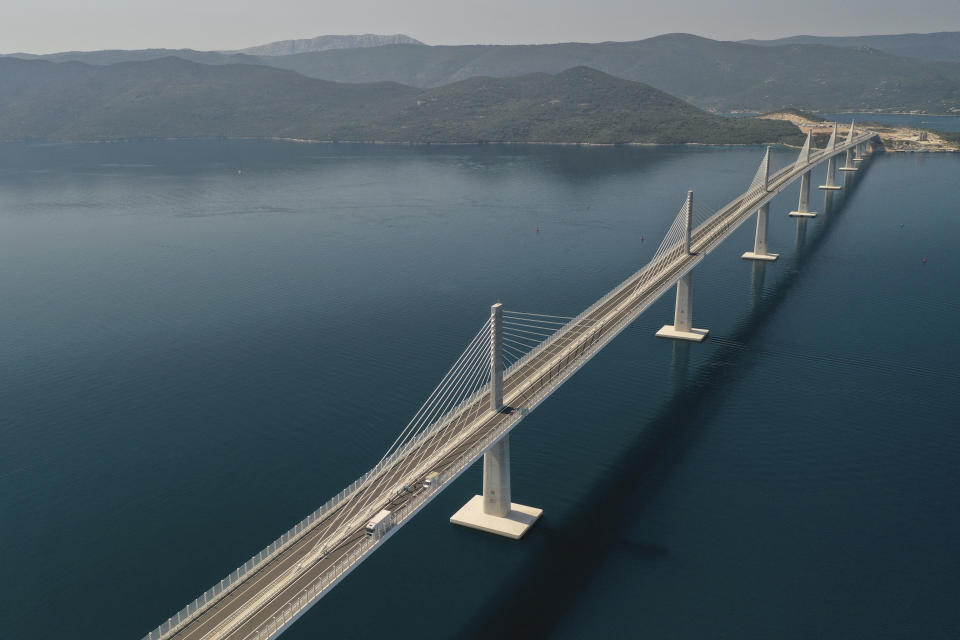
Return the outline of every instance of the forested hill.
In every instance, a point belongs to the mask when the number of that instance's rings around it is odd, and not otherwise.
[[[0,59],[0,140],[112,140],[145,138],[278,137],[320,140],[411,142],[490,142],[679,143],[728,143],[797,142],[801,136],[792,124],[748,118],[732,119],[711,115],[647,85],[616,78],[589,68],[574,68],[555,75],[542,73],[512,78],[474,78],[439,88],[419,89],[395,83],[348,84],[312,79],[292,72],[256,65],[204,65],[172,57],[157,60],[100,66],[7,58]]]
[[[414,86],[436,86],[479,75],[512,76],[535,72],[555,73],[582,64],[625,79],[643,82],[704,108],[722,111],[745,110],[771,111],[786,107],[825,111],[850,110],[921,110],[933,113],[949,113],[954,109],[960,111],[960,64],[893,56],[874,49],[853,49],[816,45],[759,46],[713,40],[682,34],[672,34],[636,42],[588,44],[574,43],[527,46],[422,46],[404,45],[302,54],[277,58],[271,63],[313,77],[348,82],[393,81]]]
[[[743,43],[767,46],[777,46],[799,44],[814,44],[838,47],[870,47],[893,55],[918,58],[933,61],[960,62],[960,31],[919,34],[904,34],[834,37],[801,35],[773,40],[744,40]]]
[[[539,72],[556,73],[578,66],[587,66],[624,79],[643,82],[705,109],[722,111],[745,110],[771,111],[787,107],[829,112],[856,110],[926,111],[933,114],[960,111],[960,63],[939,62],[896,56],[868,47],[850,48],[812,44],[759,45],[717,41],[684,34],[670,34],[636,42],[570,43],[540,45],[438,46],[403,44],[313,52],[290,55],[256,56],[210,52],[157,50],[56,53],[42,58],[59,61],[72,60],[100,64],[174,56],[210,64],[259,64],[292,70],[312,78],[351,83],[389,81],[416,87],[438,87],[477,76],[507,77]]]

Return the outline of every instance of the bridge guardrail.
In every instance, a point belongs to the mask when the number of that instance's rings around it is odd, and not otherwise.
[[[200,613],[211,606],[250,576],[272,560],[332,511],[366,479],[366,474],[330,499],[323,505],[231,573],[145,636],[141,640],[164,640],[177,632]]]
[[[282,606],[280,612],[248,636],[248,640],[264,640],[271,637],[308,608],[361,557],[378,545],[383,540],[370,538],[364,538],[359,545],[342,559],[337,561],[332,568],[299,592]],[[415,496],[408,502],[394,511],[395,527],[399,527],[411,517],[443,487],[455,476],[460,473],[500,437],[502,433],[513,426],[523,415],[518,415],[517,420],[507,423],[507,427],[491,434],[472,446],[463,458],[467,462],[449,468],[442,472],[432,488]]]

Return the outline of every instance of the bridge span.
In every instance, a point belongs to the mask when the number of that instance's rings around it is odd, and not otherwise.
[[[142,640],[265,640],[278,636],[482,455],[484,459],[483,494],[474,497],[450,519],[455,523],[514,538],[520,538],[539,516],[541,510],[511,502],[508,432],[675,284],[677,292],[674,322],[656,333],[665,338],[702,341],[709,331],[692,327],[692,269],[756,211],[757,223],[754,247],[742,257],[751,260],[776,260],[767,247],[769,201],[800,178],[801,186],[798,207],[790,216],[815,217],[808,209],[811,171],[820,164],[828,163],[825,190],[841,189],[835,180],[836,158],[846,155],[842,171],[855,171],[865,152],[879,140],[873,131],[856,132],[852,122],[844,141],[838,140],[836,126],[825,149],[813,149],[809,133],[796,161],[771,174],[769,147],[748,190],[716,212],[696,204],[691,191],[652,260],[574,318],[505,310],[494,304],[490,317],[376,466],[307,518],[150,633]]]

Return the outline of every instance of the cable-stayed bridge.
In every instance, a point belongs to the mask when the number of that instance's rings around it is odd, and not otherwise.
[[[694,201],[693,192],[689,193],[652,260],[574,318],[505,309],[498,303],[445,376],[375,466],[307,518],[150,633],[143,640],[264,640],[278,636],[482,455],[484,459],[483,491],[451,517],[451,522],[514,538],[520,538],[539,516],[541,510],[511,502],[508,432],[675,284],[677,289],[674,323],[656,332],[660,337],[701,342],[709,332],[692,327],[692,269],[754,213],[757,218],[754,248],[743,255],[744,260],[775,260],[778,255],[767,251],[769,201],[800,178],[800,198],[794,216],[813,217],[808,209],[811,170],[827,162],[826,191],[843,188],[835,182],[837,157],[846,155],[841,171],[855,171],[865,152],[879,141],[875,132],[857,132],[852,122],[842,142],[835,127],[825,149],[813,149],[809,133],[796,161],[772,173],[769,147],[747,191],[716,212]]]

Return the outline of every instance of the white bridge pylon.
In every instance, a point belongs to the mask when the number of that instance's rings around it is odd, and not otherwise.
[[[854,146],[849,146],[846,151],[844,166],[839,168],[840,171],[851,172],[857,171],[859,169],[854,165],[855,157],[855,151]],[[854,134],[854,121],[851,121],[850,128],[846,138],[846,142],[848,145],[852,142]]]
[[[692,327],[692,270],[684,274],[677,282],[674,324],[664,326],[655,333],[657,337],[669,338],[697,342],[704,341],[710,330]],[[682,228],[684,233],[682,242],[684,254],[691,255],[691,232],[693,213],[693,191],[688,191],[686,203],[680,214],[683,220]]]
[[[801,180],[799,200],[798,206],[796,210],[789,213],[788,215],[794,217],[806,217],[811,218],[816,217],[817,213],[809,210],[809,203],[811,170],[809,168],[801,175]],[[795,165],[798,169],[802,169],[810,164],[811,158],[812,129],[808,131],[807,137]]]
[[[515,539],[521,538],[543,513],[541,509],[513,503],[511,499],[511,482],[509,432],[489,448],[483,455],[483,495],[476,495],[450,518],[451,523]],[[513,410],[503,407],[504,323],[502,304],[497,302],[491,307],[490,332],[490,377],[491,381],[490,410],[494,413]],[[534,323],[522,323],[525,327]]]
[[[757,218],[754,249],[743,254],[741,259],[775,261],[780,255],[767,252],[767,234],[769,211],[769,203],[764,203],[757,211]],[[771,148],[767,147],[765,155],[754,181],[756,185],[751,191],[757,190],[764,193],[768,191]]]
[[[842,189],[842,186],[836,184],[836,154],[837,132],[837,125],[835,122],[833,130],[825,149],[824,153],[829,155],[827,170],[826,184],[819,186],[819,189],[827,191]],[[851,123],[851,130],[852,132],[853,123]]]

